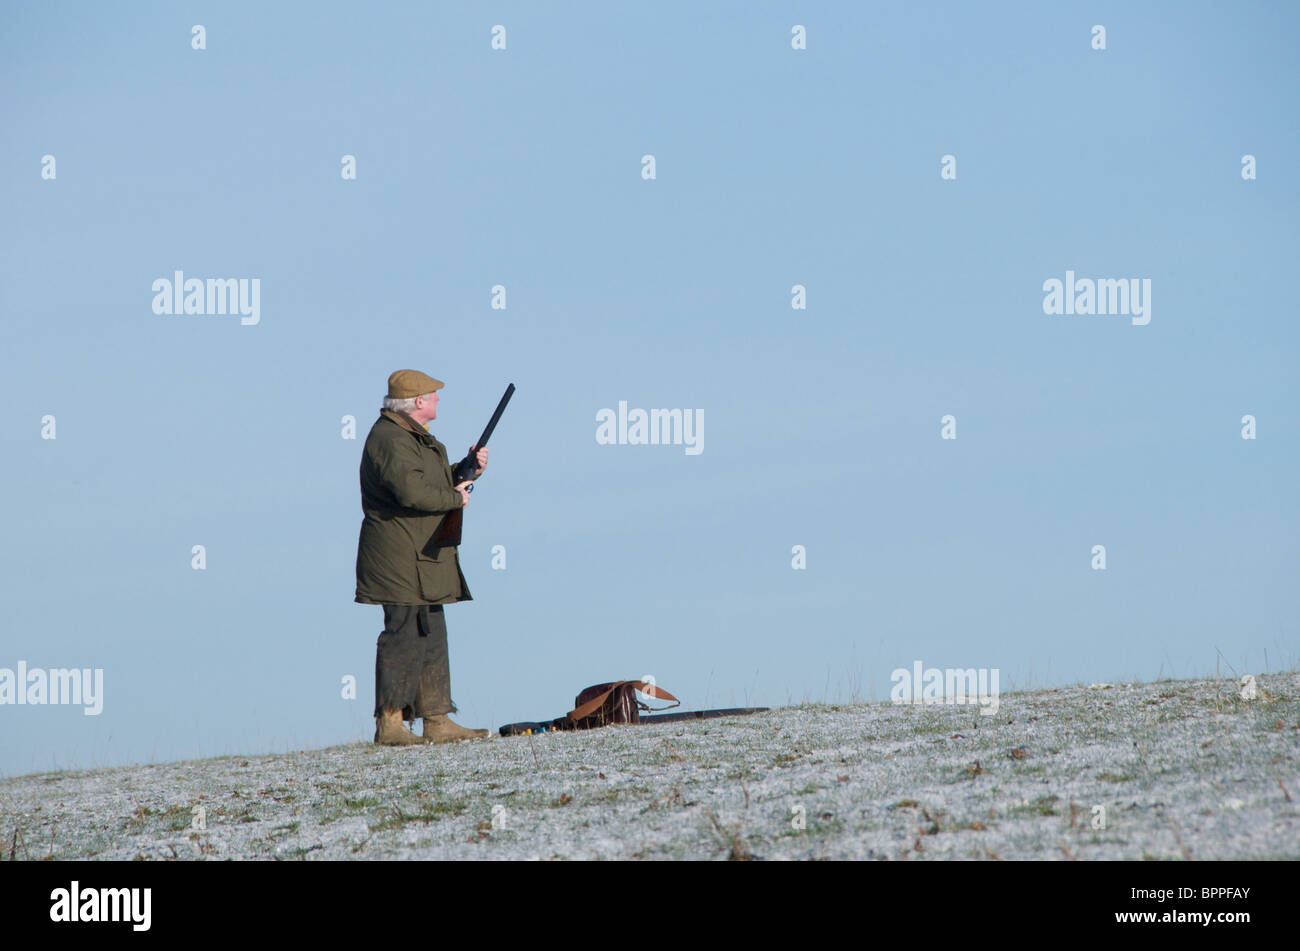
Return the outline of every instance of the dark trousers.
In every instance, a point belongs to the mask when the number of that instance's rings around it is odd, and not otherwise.
[[[376,666],[376,717],[386,710],[401,710],[404,721],[456,712],[450,693],[449,658],[445,617],[442,605],[384,605],[384,629],[377,641]]]

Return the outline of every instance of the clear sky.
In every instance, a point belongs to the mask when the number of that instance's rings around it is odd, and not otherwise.
[[[415,367],[447,382],[432,430],[457,456],[470,447],[508,381],[518,385],[467,513],[462,565],[475,600],[447,608],[457,720],[473,727],[562,715],[584,685],[650,673],[689,708],[887,698],[895,667],[997,667],[1003,688],[1283,669],[1297,664],[1297,267],[1298,236],[1297,8],[1293,3],[768,3],[216,4],[62,2],[0,5],[0,493],[6,500],[0,563],[0,668],[102,668],[104,708],[0,705],[0,774],[331,745],[370,737],[379,607],[353,604],[361,448],[393,369]],[[259,280],[260,319],[153,313],[155,279],[185,276]],[[597,444],[596,414],[619,406],[703,411],[703,448]],[[1044,314],[1044,281],[1077,278],[1150,280],[1150,319]]]

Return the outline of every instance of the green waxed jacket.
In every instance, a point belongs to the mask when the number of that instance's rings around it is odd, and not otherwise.
[[[370,604],[448,604],[472,599],[460,567],[456,546],[436,547],[430,541],[448,511],[461,508],[461,496],[454,488],[445,446],[404,413],[382,410],[365,443],[360,468],[360,485],[364,518],[360,529],[356,567],[356,602]]]

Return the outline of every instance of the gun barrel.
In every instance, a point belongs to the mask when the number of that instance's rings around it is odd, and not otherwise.
[[[488,424],[475,447],[465,458],[452,467],[453,485],[471,478],[477,469],[476,450],[485,446],[501,417],[515,389],[515,385],[511,383],[507,388]]]
[[[515,385],[510,383],[479,440],[476,444],[476,448],[482,448],[486,445],[515,390]]]

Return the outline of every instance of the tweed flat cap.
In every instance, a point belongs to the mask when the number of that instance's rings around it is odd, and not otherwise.
[[[393,372],[388,379],[388,397],[398,399],[411,398],[424,395],[442,388],[444,383],[419,371],[408,369]]]

